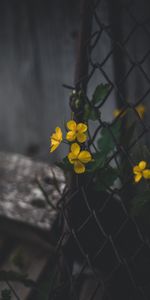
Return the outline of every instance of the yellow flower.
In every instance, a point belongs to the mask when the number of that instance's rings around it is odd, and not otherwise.
[[[118,117],[119,114],[120,116],[120,113],[122,118],[126,113],[126,111],[124,111],[121,109],[115,109],[113,112],[114,117]],[[122,113],[123,114],[121,114],[121,113]]]
[[[137,113],[138,112],[140,118],[142,119],[144,117],[145,111],[145,106],[142,104],[138,105],[136,108]]]
[[[84,151],[80,151],[80,147],[79,144],[75,143],[74,142],[71,146],[71,151],[68,155],[69,162],[74,165],[74,169],[75,173],[80,174],[85,172],[85,164],[91,161],[92,160],[92,156],[91,156],[90,152],[83,150]]]
[[[146,179],[150,179],[150,169],[146,169],[147,165],[148,164],[144,161],[140,161],[139,164],[133,167],[134,179],[134,180],[137,184],[142,178],[143,176]]]
[[[58,127],[56,127],[55,131],[50,138],[51,144],[50,148],[50,152],[52,152],[58,147],[62,140],[62,132],[60,128]]]
[[[83,123],[81,123],[77,124],[74,120],[71,120],[67,122],[67,127],[69,130],[66,135],[66,139],[70,142],[75,141],[77,139],[78,142],[82,143],[86,141],[87,137],[85,133],[87,130],[87,125]]]
[[[141,119],[144,117],[145,111],[145,106],[142,104],[141,104],[137,106],[136,105],[135,110],[136,110],[138,114]],[[127,113],[127,110],[123,111],[122,109],[115,109],[113,112],[114,117],[119,117],[117,116],[121,114],[121,118],[122,117]]]

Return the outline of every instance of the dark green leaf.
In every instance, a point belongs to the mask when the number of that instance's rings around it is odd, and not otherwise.
[[[83,117],[84,121],[88,122],[86,121],[90,120],[95,121],[99,118],[100,114],[99,110],[98,109],[93,107],[88,104],[85,104],[84,109],[84,115]]]
[[[93,154],[93,162],[92,160],[89,164],[88,162],[87,168],[86,168],[88,172],[92,172],[97,170],[103,167],[105,162],[105,155],[101,152],[97,152]]]
[[[110,88],[108,84],[101,84],[97,86],[94,92],[92,99],[92,104],[94,104],[94,105],[99,103],[103,101],[106,97],[109,91],[109,87]]]
[[[115,140],[118,142],[121,134],[121,123],[119,119],[117,122],[111,125],[109,125],[110,127],[108,128],[107,127],[103,128],[101,132],[101,136],[99,140],[98,141],[98,148],[107,156],[109,152],[110,152],[114,149],[116,145]],[[110,128],[110,131],[109,129]]]
[[[7,271],[1,270],[0,273],[0,281],[15,281],[19,282],[23,284],[27,287],[30,287],[35,285],[35,282],[30,279],[27,278],[27,275],[22,274],[17,272],[11,271]]]
[[[112,187],[115,181],[118,177],[118,171],[110,166],[109,167],[105,168],[107,169],[101,170],[97,173],[95,185],[95,189],[99,191],[106,190],[107,190],[107,189]]]

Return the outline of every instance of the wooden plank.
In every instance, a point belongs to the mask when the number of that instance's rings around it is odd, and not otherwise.
[[[10,232],[8,233],[17,237],[18,237],[23,235],[30,240],[35,239],[36,242],[41,238],[45,239],[49,236],[57,217],[57,211],[56,206],[58,202],[61,199],[63,191],[65,187],[65,178],[63,173],[59,168],[50,166],[46,164],[38,162],[35,162],[28,158],[21,155],[13,155],[4,153],[0,153],[0,226],[0,231]]]

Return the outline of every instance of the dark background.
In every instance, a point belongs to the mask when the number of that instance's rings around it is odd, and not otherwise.
[[[64,88],[63,84],[74,85],[75,64],[77,60],[78,36],[81,18],[80,13],[80,0],[58,0],[54,1],[46,0],[6,0],[0,2],[0,151],[16,152],[28,155],[41,160],[53,162],[61,156],[63,152],[63,145],[53,154],[49,156],[49,136],[57,125],[63,127],[64,122],[70,118],[68,101],[70,91]],[[97,12],[102,23],[110,25],[111,36],[117,40],[123,42],[134,27],[135,23],[125,9],[120,9],[117,3],[130,3],[130,8],[133,14],[138,21],[139,25],[135,31],[127,41],[125,48],[130,54],[133,61],[140,61],[146,55],[143,65],[144,72],[148,73],[150,64],[150,56],[146,54],[150,51],[150,38],[143,30],[140,24],[145,24],[148,31],[150,27],[150,2],[147,0],[141,2],[140,0],[130,1],[113,1],[101,1],[100,9]],[[149,83],[145,79],[136,65],[128,78],[120,87],[125,99],[131,103],[136,103],[149,87]],[[104,66],[104,70],[114,84],[118,83],[128,71],[131,66],[130,61],[122,50],[114,51]],[[113,42],[104,31],[92,54],[93,61],[101,63],[112,48]],[[106,120],[112,120],[116,100],[120,100],[114,91],[106,102],[102,109],[102,117]],[[100,71],[96,71],[89,82],[88,89],[88,94],[91,95],[96,85],[101,82],[105,83],[105,79]],[[149,95],[144,100],[143,104],[149,107]],[[93,26],[93,33],[96,29],[96,23]]]
[[[53,1],[47,0],[6,0],[0,2],[0,151],[16,152],[34,156],[34,158],[50,161],[55,160],[60,150],[49,156],[49,136],[56,126],[62,126],[68,115],[68,101],[69,91],[62,87],[63,82],[72,86],[74,79],[74,74],[78,31],[79,27],[79,0],[57,0]]]

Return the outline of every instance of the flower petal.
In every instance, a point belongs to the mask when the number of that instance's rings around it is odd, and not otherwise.
[[[139,173],[135,175],[134,179],[137,184],[141,179],[142,177],[142,175],[143,174]]]
[[[60,127],[56,127],[55,131],[57,136],[57,139],[61,141],[62,141],[62,131]]]
[[[87,131],[87,125],[83,123],[79,123],[77,126],[77,132],[78,130],[81,134],[82,133]]]
[[[147,169],[143,171],[143,177],[146,179],[150,179],[150,169]]]
[[[75,121],[73,120],[71,120],[67,122],[67,128],[72,131],[76,131],[77,125]]]
[[[80,162],[85,163],[85,164],[91,161],[92,160],[92,156],[91,156],[90,152],[86,151],[81,151],[79,155],[78,156],[78,160],[79,158]]]
[[[73,143],[71,146],[71,151],[76,157],[77,158],[80,151],[80,147],[77,143]]]
[[[68,155],[68,159],[71,164],[74,164],[77,159],[77,156],[72,152],[71,151]]]
[[[51,153],[56,150],[56,149],[59,145],[59,142],[54,143],[56,144],[51,144],[50,150],[50,154]]]
[[[79,133],[79,131],[76,135],[78,142],[82,143],[86,141],[87,137],[86,134],[82,133]]]
[[[145,110],[145,106],[142,104],[138,105],[136,108],[137,113],[138,112],[140,118],[142,119],[144,116]]]
[[[140,169],[140,170],[144,170],[146,167],[147,163],[144,161],[140,161],[138,165]]]
[[[66,135],[66,139],[71,142],[75,140],[76,138],[76,132],[74,131],[69,131]]]
[[[141,171],[141,170],[138,165],[137,165],[133,167],[133,173],[136,174],[140,173]]]
[[[113,112],[114,117],[117,117],[121,112],[121,110],[119,109],[115,109]]]
[[[54,145],[59,144],[59,140],[58,142],[55,138],[51,138],[51,145]]]
[[[75,173],[80,174],[85,172],[85,168],[84,163],[83,165],[80,161],[76,161],[74,164],[74,169]]]

